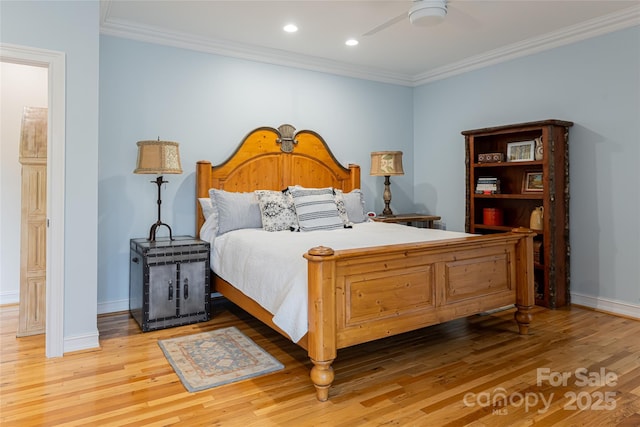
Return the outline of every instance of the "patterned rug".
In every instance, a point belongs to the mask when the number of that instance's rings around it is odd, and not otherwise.
[[[283,369],[283,365],[234,327],[227,328],[181,337],[157,341],[160,347],[187,390],[193,392],[254,377]]]

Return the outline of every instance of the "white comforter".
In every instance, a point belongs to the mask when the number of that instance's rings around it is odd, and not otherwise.
[[[465,233],[410,227],[404,225],[370,222],[355,225],[352,229],[305,232],[267,232],[260,229],[245,229],[233,231],[211,239],[211,267],[215,273],[254,300],[273,315],[273,322],[288,334],[295,343],[307,333],[307,261],[302,257],[310,248],[322,245],[338,250],[404,243],[439,240],[469,236]]]

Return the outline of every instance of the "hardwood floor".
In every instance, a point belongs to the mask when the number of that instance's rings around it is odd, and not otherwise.
[[[438,426],[640,426],[640,322],[575,307],[552,310],[536,307],[529,336],[518,336],[512,310],[463,319],[339,351],[335,364],[336,379],[328,402],[318,402],[308,376],[311,365],[304,351],[231,304],[217,300],[212,321],[142,334],[127,312],[98,318],[101,349],[74,353],[48,360],[44,355],[44,336],[15,338],[18,316],[17,307],[0,307],[0,349],[0,425],[5,426],[45,426],[62,425],[139,426],[203,425],[222,426]],[[283,363],[286,369],[265,376],[194,393],[187,392],[161,352],[156,340],[220,328],[234,325]]]

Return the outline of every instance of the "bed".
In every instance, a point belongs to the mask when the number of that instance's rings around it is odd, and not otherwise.
[[[326,245],[314,245],[300,252],[299,257],[304,264],[306,275],[306,334],[294,338],[276,323],[271,312],[213,271],[213,289],[306,350],[313,365],[310,375],[318,400],[326,401],[335,376],[332,366],[339,349],[444,322],[512,305],[516,306],[515,319],[520,334],[526,335],[532,318],[531,311],[534,304],[533,265],[533,233],[527,229],[517,229],[510,232],[483,236],[452,233],[452,237],[431,239],[344,249],[336,249]],[[196,199],[207,198],[211,189],[242,193],[257,190],[279,190],[296,185],[311,188],[331,187],[347,193],[360,188],[360,169],[358,165],[342,166],[335,158],[321,136],[310,130],[297,131],[290,125],[283,125],[278,128],[266,127],[257,128],[248,134],[229,158],[221,164],[214,165],[209,161],[198,161],[196,168]],[[205,222],[200,203],[196,201],[196,230],[200,230]],[[382,225],[409,229],[404,225],[378,223]]]

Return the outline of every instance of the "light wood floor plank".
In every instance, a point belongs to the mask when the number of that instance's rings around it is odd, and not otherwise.
[[[318,402],[308,376],[311,365],[304,351],[228,302],[218,299],[214,305],[214,318],[209,322],[143,333],[126,312],[99,317],[100,349],[73,353],[52,360],[44,357],[44,336],[15,338],[18,312],[13,306],[0,307],[0,426],[240,426],[320,426],[343,427],[395,425],[404,426],[613,426],[640,426],[640,322],[576,307],[551,310],[536,307],[529,336],[518,336],[512,310],[463,319],[339,351],[334,367],[337,375],[328,402]],[[156,341],[231,326],[235,326],[284,364],[286,369],[264,376],[195,393],[187,393]],[[568,394],[573,393],[590,402],[607,391],[616,397],[610,410],[567,410]],[[615,386],[601,385],[576,386],[575,369],[597,372],[602,368],[619,376]],[[539,369],[572,374],[566,384],[537,383]],[[496,398],[502,390],[509,403],[504,407],[484,403],[481,398]],[[538,395],[550,400],[550,405],[525,406],[524,401]]]

